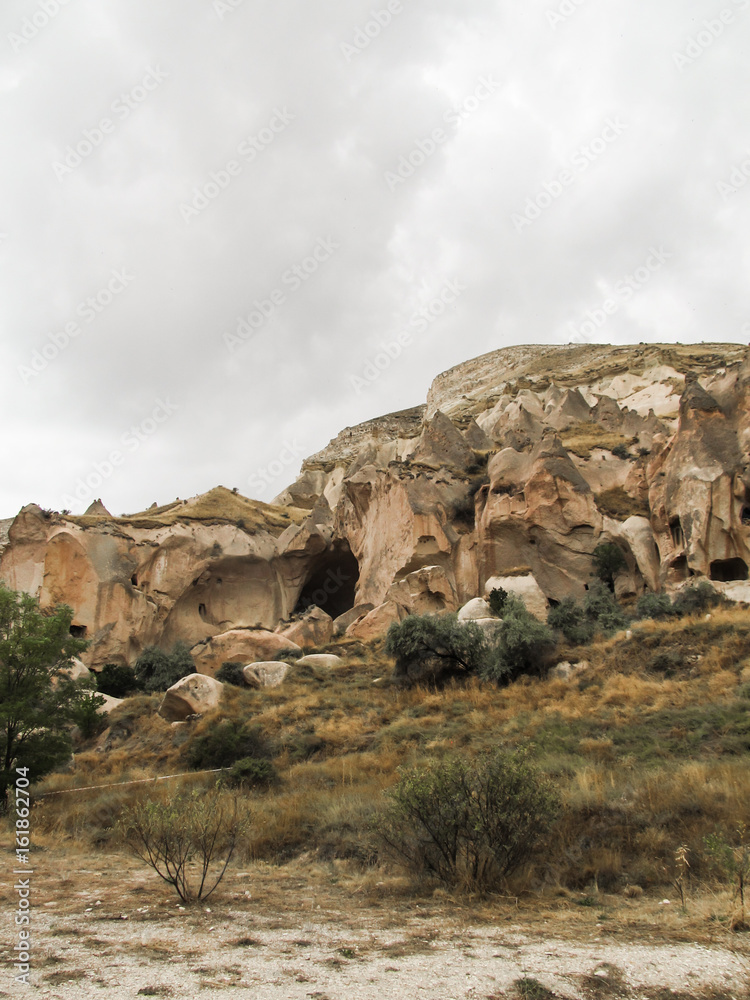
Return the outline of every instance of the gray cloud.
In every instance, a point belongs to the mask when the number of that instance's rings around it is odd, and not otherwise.
[[[59,508],[75,486],[121,450],[122,459],[93,491],[117,514],[224,484],[268,500],[296,475],[298,447],[312,453],[345,425],[422,401],[435,374],[471,356],[513,343],[565,341],[613,295],[619,307],[595,332],[599,342],[746,340],[750,301],[747,284],[750,185],[738,184],[750,155],[747,52],[750,0],[588,3],[469,0],[461,5],[420,1],[378,5],[241,0],[236,6],[205,0],[43,0],[6,0],[0,15],[0,122],[8,150],[1,164],[2,380],[5,429],[0,511],[9,516],[29,500]],[[408,345],[357,392],[352,382],[405,331],[414,333]],[[224,336],[269,300],[273,307],[240,349],[229,352]],[[450,280],[466,289],[423,329],[414,321]],[[648,259],[654,247],[672,255],[628,296],[616,289]],[[340,244],[327,260],[305,265],[319,240]],[[257,493],[258,471],[282,462],[281,474]],[[627,126],[599,151],[608,120]],[[175,408],[159,423],[150,415],[164,399]],[[113,271],[133,276],[112,292]],[[538,215],[519,232],[513,216],[532,215]]]

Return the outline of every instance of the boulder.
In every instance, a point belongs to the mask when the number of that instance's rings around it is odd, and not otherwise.
[[[337,637],[344,634],[350,625],[374,609],[374,605],[370,603],[357,604],[357,605],[336,618],[333,622],[333,636]]]
[[[589,661],[581,661],[575,664],[563,661],[550,670],[548,676],[551,679],[556,679],[566,681],[571,681],[579,674],[590,667]]]
[[[230,662],[244,664],[255,662],[275,660],[281,654],[302,652],[301,647],[282,635],[265,630],[237,629],[220,634],[194,647],[191,651],[198,672],[213,676],[224,662]]]
[[[303,648],[308,648],[326,644],[330,641],[333,635],[333,619],[324,611],[318,607],[314,607],[303,615],[301,619],[284,628],[279,634]]]
[[[389,601],[380,605],[347,628],[346,635],[366,642],[383,636],[388,630],[391,624],[402,621],[407,615],[407,611],[400,605],[393,601]]]
[[[92,673],[79,658],[73,658],[70,666],[61,672],[61,677],[62,675],[74,681],[85,680],[92,677]],[[53,678],[53,683],[59,679]]]
[[[408,574],[389,588],[387,598],[406,608],[410,613],[420,615],[446,610],[454,610],[458,605],[455,587],[443,567],[435,565],[422,567]]]
[[[463,625],[471,621],[478,626],[485,634],[488,638],[492,638],[497,635],[502,624],[502,619],[493,617],[489,618],[470,619],[464,620]]]
[[[480,619],[484,619],[493,618],[488,602],[482,598],[474,598],[458,610],[458,621],[474,621]]]
[[[123,703],[124,699],[121,699],[105,694],[98,695],[104,699],[104,703],[97,710],[98,714],[102,715],[109,714]]]
[[[489,596],[493,589],[501,589],[520,598],[529,612],[541,621],[546,621],[548,610],[548,603],[544,593],[532,574],[515,576],[496,576],[489,578],[485,584],[485,594]]]
[[[296,666],[308,666],[329,669],[341,665],[345,662],[342,658],[334,654],[308,654],[296,661]]]
[[[211,677],[199,673],[195,673],[181,679],[168,689],[157,713],[170,722],[183,721],[194,715],[203,715],[219,706],[223,690],[223,684]]]
[[[286,678],[290,668],[286,662],[280,661],[261,661],[244,666],[243,673],[246,684],[255,689],[280,686]]]

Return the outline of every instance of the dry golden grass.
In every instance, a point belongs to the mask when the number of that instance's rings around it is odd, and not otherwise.
[[[562,432],[561,439],[563,446],[569,451],[581,458],[586,459],[590,458],[592,449],[600,449],[611,451],[620,444],[626,447],[630,444],[630,439],[619,434],[608,431],[601,424],[592,421],[576,423]]]
[[[623,488],[618,486],[595,494],[595,501],[598,508],[602,513],[616,520],[625,520],[631,516],[649,516],[650,510],[648,504],[630,496]]]

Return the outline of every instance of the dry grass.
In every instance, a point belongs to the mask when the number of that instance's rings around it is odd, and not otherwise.
[[[623,488],[618,486],[595,494],[595,501],[598,508],[602,513],[614,519],[623,521],[632,516],[649,516],[650,510],[648,504],[629,495]]]
[[[169,504],[135,514],[109,518],[97,515],[79,516],[65,515],[66,519],[82,526],[96,526],[106,521],[138,528],[157,528],[170,525],[183,521],[201,521],[212,524],[225,522],[237,525],[250,533],[263,530],[279,536],[290,524],[300,524],[310,512],[292,507],[280,507],[253,500],[220,486],[189,501],[175,501]]]
[[[563,446],[570,452],[583,459],[590,459],[592,449],[600,449],[611,451],[619,445],[627,447],[631,443],[631,439],[619,434],[608,431],[598,423],[590,421],[576,423],[561,433],[561,439]]]

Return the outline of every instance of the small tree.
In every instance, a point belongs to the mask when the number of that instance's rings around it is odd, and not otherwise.
[[[187,748],[187,758],[191,768],[202,769],[230,767],[238,761],[248,758],[261,759],[269,759],[272,755],[271,748],[260,727],[234,720],[228,719],[212,725],[195,736]]]
[[[70,667],[72,659],[86,648],[87,642],[70,635],[73,609],[62,605],[48,611],[41,611],[36,600],[26,594],[18,593],[0,585],[0,810],[7,808],[7,792],[14,768],[19,765],[29,767],[32,780],[37,780],[68,758],[72,747],[69,729],[73,720],[73,713],[82,696],[82,689],[61,671]]]
[[[147,801],[128,808],[119,824],[119,829],[131,851],[149,866],[166,882],[174,888],[180,899],[188,903],[207,899],[220,883],[232,858],[237,842],[249,824],[249,818],[234,797],[229,806],[224,796],[215,790],[209,793],[180,794],[170,801]]]
[[[81,692],[72,712],[72,717],[84,739],[88,739],[99,733],[106,727],[105,720],[98,710],[105,704],[105,700],[96,690],[94,677],[87,682],[79,683]]]
[[[596,630],[602,632],[605,636],[625,627],[629,621],[628,617],[617,602],[612,591],[599,581],[594,581],[589,587],[583,602],[583,610],[588,620],[592,622]]]
[[[487,647],[483,632],[475,622],[459,622],[455,613],[438,616],[427,615],[421,616],[411,615],[399,623],[393,623],[389,628],[386,639],[386,652],[396,659],[396,676],[409,676],[413,671],[415,665],[430,661],[438,663],[441,667],[467,673],[477,672],[485,661]]]
[[[666,619],[674,616],[678,613],[674,607],[668,594],[647,592],[642,595],[638,600],[636,607],[636,619],[652,619],[657,620]]]
[[[595,624],[587,616],[583,608],[571,597],[566,597],[555,607],[550,609],[547,618],[547,623],[552,629],[561,633],[567,641],[575,645],[584,645],[589,643],[593,638],[595,631]]]
[[[525,751],[498,750],[484,753],[474,760],[456,756],[402,772],[398,783],[386,793],[388,806],[379,826],[381,836],[399,862],[417,874],[433,876],[448,885],[481,891],[498,886],[531,855],[539,839],[547,830],[558,808],[558,798],[552,788],[529,763]]]
[[[97,686],[100,693],[118,698],[122,698],[139,691],[139,685],[133,668],[128,666],[109,663],[105,664],[97,676]]]
[[[190,652],[189,646],[183,642],[177,642],[169,653],[156,646],[147,647],[137,660],[135,667],[135,675],[140,686],[148,693],[165,691],[183,677],[195,672],[195,665]]]
[[[745,824],[741,824],[737,827],[735,841],[731,843],[720,833],[712,834],[705,838],[704,842],[707,853],[711,856],[721,873],[734,887],[740,902],[740,914],[738,926],[745,926],[745,892],[750,876],[750,840]]]
[[[486,656],[479,672],[483,678],[498,681],[512,679],[522,673],[539,673],[546,653],[554,647],[555,641],[553,633],[547,625],[537,620],[526,608],[522,600],[515,595],[507,594],[503,603],[503,617],[494,638],[488,641]]]
[[[593,556],[595,575],[614,592],[614,578],[618,572],[626,566],[626,560],[620,547],[612,543],[602,543],[594,549]]]
[[[491,613],[497,617],[501,617],[507,600],[509,595],[505,589],[501,588],[494,588],[489,595],[488,601]]]
[[[243,668],[241,664],[230,661],[224,661],[216,674],[216,679],[223,683],[227,683],[239,687],[247,687],[246,682],[244,677]]]

